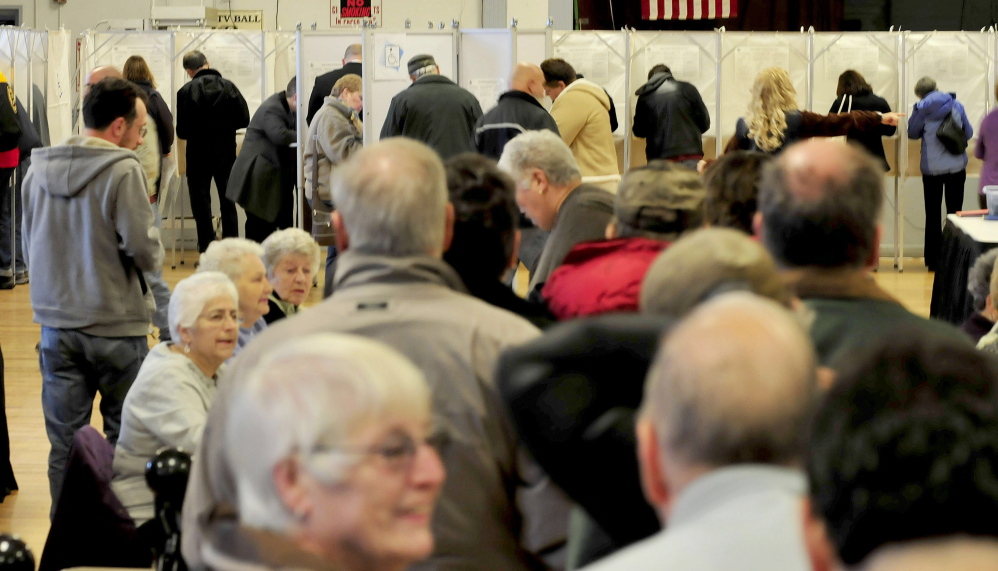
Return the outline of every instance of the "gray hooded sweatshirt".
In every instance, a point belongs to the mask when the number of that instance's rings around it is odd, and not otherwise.
[[[140,272],[153,270],[162,263],[163,251],[146,190],[145,176],[134,152],[99,138],[74,135],[58,146],[33,150],[31,165],[22,185],[24,254],[32,273],[31,300],[35,322],[48,327],[80,330],[91,335],[106,337],[145,336],[148,332],[150,313],[145,298],[146,287]]]

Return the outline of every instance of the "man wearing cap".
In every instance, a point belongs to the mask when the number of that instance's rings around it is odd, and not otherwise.
[[[646,166],[630,170],[621,181],[613,206],[614,216],[606,229],[606,240],[584,242],[574,247],[550,276],[541,293],[552,312],[559,320],[610,312],[637,312],[642,281],[649,267],[662,250],[683,233],[700,226],[702,206],[705,194],[700,180],[695,172],[666,161],[653,161]]]
[[[396,136],[402,136],[422,141],[435,150],[444,159],[465,152],[475,152],[474,138],[475,124],[483,112],[475,96],[440,74],[440,69],[432,55],[422,54],[411,57],[408,63],[408,71],[412,84],[393,98],[380,135],[381,139]]]

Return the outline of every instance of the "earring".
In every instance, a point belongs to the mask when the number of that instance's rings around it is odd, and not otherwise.
[[[183,350],[183,351],[185,354],[189,354],[191,350],[189,344],[185,344]]]

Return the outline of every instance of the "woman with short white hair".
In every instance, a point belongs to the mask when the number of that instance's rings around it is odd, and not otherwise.
[[[400,571],[431,554],[434,542],[430,524],[445,472],[437,452],[428,445],[431,403],[429,388],[419,370],[397,351],[376,341],[352,335],[326,333],[304,338],[271,353],[254,368],[244,387],[229,400],[223,441],[238,491],[238,521],[215,521],[202,550],[204,564],[211,569],[285,568]]]
[[[295,228],[289,228],[273,232],[263,241],[262,246],[264,250],[263,261],[273,291],[269,298],[269,312],[263,316],[268,325],[282,318],[295,314],[308,295],[319,263],[319,246],[308,232]]]
[[[237,354],[253,337],[266,328],[267,324],[263,317],[269,312],[269,297],[273,289],[267,278],[267,272],[262,260],[265,251],[261,245],[250,240],[239,238],[227,238],[211,242],[206,251],[201,254],[198,272],[217,271],[225,274],[235,285],[238,292],[240,324],[237,344],[233,356]]]
[[[207,412],[216,394],[216,381],[219,368],[232,355],[238,336],[238,294],[231,280],[223,273],[204,271],[180,281],[172,293],[169,309],[171,341],[159,343],[149,352],[124,400],[120,434],[114,454],[112,488],[138,526],[154,516],[154,497],[144,478],[146,464],[162,447],[178,447],[193,453],[199,445],[207,417]]]

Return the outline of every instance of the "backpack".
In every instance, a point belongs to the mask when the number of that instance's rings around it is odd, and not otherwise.
[[[955,116],[957,109],[955,104],[951,112],[942,122],[937,130],[936,135],[938,139],[949,153],[955,155],[960,155],[964,153],[968,144],[968,139],[966,137],[959,118]]]

